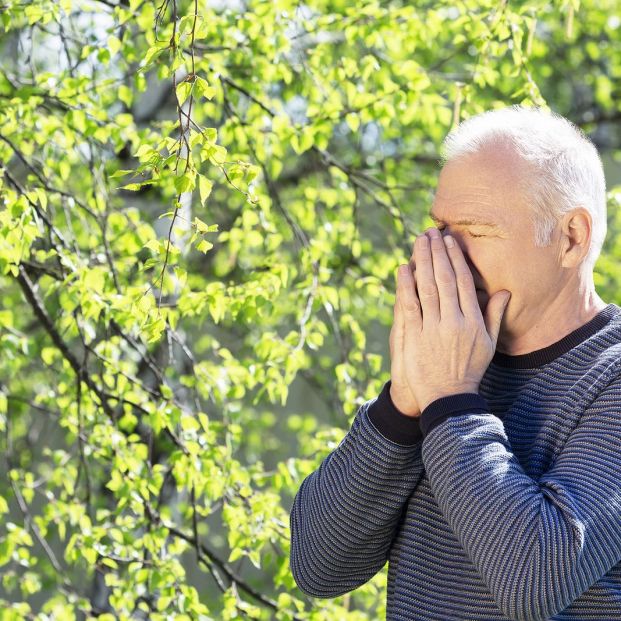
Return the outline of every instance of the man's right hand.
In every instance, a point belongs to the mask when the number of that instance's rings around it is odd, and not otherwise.
[[[389,338],[391,362],[391,376],[390,397],[395,407],[403,414],[414,417],[418,417],[421,413],[417,402],[407,383],[405,373],[403,352],[405,327],[404,322],[404,314],[399,297],[397,292],[394,307],[394,319]],[[409,263],[416,283],[416,277],[413,255]]]

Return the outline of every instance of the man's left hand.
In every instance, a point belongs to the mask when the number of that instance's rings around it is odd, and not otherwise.
[[[438,229],[432,228],[416,239],[414,246],[417,288],[409,265],[399,265],[397,282],[405,316],[404,354],[407,382],[419,405],[421,412],[432,402],[438,398],[465,392],[477,393],[480,382],[494,354],[503,315],[511,293],[503,289],[490,298],[483,317],[477,298],[473,278],[459,244],[449,236],[443,238]]]

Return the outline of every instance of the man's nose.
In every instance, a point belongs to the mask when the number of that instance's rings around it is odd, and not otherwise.
[[[450,234],[460,247],[465,256],[467,256],[467,243],[464,238],[464,237],[459,231],[451,230],[449,226],[445,226],[440,232],[442,237],[444,237],[448,234]]]
[[[473,275],[479,274],[471,260],[469,253],[468,247],[468,243],[464,235],[457,231],[452,231],[448,225],[442,229],[441,233],[442,237],[447,236],[445,235],[450,234],[459,246],[463,254],[468,267]]]
[[[440,235],[443,237],[450,234],[457,243],[461,249],[470,270],[474,273],[473,265],[470,259],[468,251],[468,246],[467,242],[464,237],[459,231],[455,231],[451,230],[449,226],[445,226],[441,231],[440,229]],[[414,243],[411,250],[410,266],[414,269]]]

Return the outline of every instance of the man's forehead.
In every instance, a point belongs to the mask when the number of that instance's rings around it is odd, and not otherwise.
[[[497,212],[495,213],[490,207],[484,203],[464,197],[455,196],[451,198],[442,196],[437,193],[435,193],[433,204],[428,213],[429,217],[436,223],[442,223],[452,225],[473,225],[499,229],[503,228],[503,217]]]
[[[500,231],[507,231],[512,228],[513,220],[522,216],[523,204],[519,181],[520,170],[518,165],[508,166],[515,163],[513,158],[506,162],[507,166],[500,166],[497,160],[497,153],[481,152],[446,164],[441,170],[433,198],[433,203],[428,215],[436,222],[451,225],[474,225],[494,228]]]

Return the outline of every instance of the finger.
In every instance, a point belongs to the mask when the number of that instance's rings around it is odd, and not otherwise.
[[[416,285],[416,270],[415,253],[414,244],[412,248],[412,253],[408,262],[408,264],[412,273],[414,277],[415,283],[415,287]]]
[[[457,286],[455,275],[451,262],[447,253],[447,249],[440,233],[437,229],[432,229],[430,234],[431,240],[433,271],[436,284],[438,290],[439,298],[440,318],[459,317],[463,317],[460,307],[459,302]]]
[[[486,306],[484,318],[486,329],[493,345],[493,349],[495,350],[503,316],[506,310],[507,305],[511,296],[509,291],[504,290],[503,292],[498,292],[493,295]]]
[[[416,267],[416,265],[414,251],[413,251],[411,256],[408,262],[408,264],[412,272],[415,273]]]
[[[402,355],[404,336],[404,315],[400,299],[398,287],[396,293],[393,318],[393,325],[391,331],[391,357],[392,363],[396,366],[400,364]]]
[[[393,321],[390,332],[389,341],[390,352],[391,360],[394,365],[395,357],[395,344],[399,337],[399,333],[402,329],[402,315],[399,299],[398,286],[396,289],[395,300],[393,308]]]
[[[400,287],[397,287],[395,299],[395,319],[398,317],[401,323],[401,325],[404,329],[405,314],[404,316],[403,301],[403,297],[402,292],[400,295]],[[413,282],[414,291],[416,291],[416,269],[411,270]],[[411,262],[407,263],[410,267]]]
[[[404,313],[401,301],[399,282],[399,277],[397,272],[396,282],[395,302],[393,309],[393,323],[390,334],[391,357],[393,353],[392,349],[396,340],[403,338],[404,330]]]
[[[411,325],[420,328],[422,324],[422,314],[421,305],[416,290],[416,286],[413,275],[408,265],[400,265],[397,272],[399,295],[399,299],[403,313],[403,322],[404,330]]]
[[[410,267],[413,272],[416,268],[415,259],[415,241],[412,245],[412,249],[411,254],[409,261],[409,263]]]
[[[393,309],[393,325],[391,329],[389,340],[389,344],[391,348],[391,357],[392,353],[393,342],[397,336],[397,338],[404,338],[404,315],[403,306],[401,302],[400,287],[396,286],[395,303]],[[416,290],[416,271],[414,266],[413,268],[413,253],[408,264],[411,269],[414,282],[414,287]],[[397,286],[398,284],[398,276],[397,278]]]
[[[402,294],[398,296],[399,309],[398,310],[399,316],[401,319],[401,327],[403,331],[402,333],[403,341],[405,341],[405,313],[403,305],[403,296]],[[416,274],[415,269],[412,273],[413,287],[413,291],[416,292],[417,285],[416,284]],[[419,309],[420,307],[420,301],[419,303]]]
[[[460,247],[450,235],[445,235],[444,240],[448,256],[452,266],[455,276],[459,299],[459,304],[462,312],[465,317],[477,317],[481,315],[481,310],[477,299],[473,276],[467,264],[462,251]]]
[[[431,252],[429,245],[429,238],[424,234],[418,236],[415,242],[415,255],[417,274],[417,289],[421,307],[422,319],[434,323],[438,323],[440,315],[438,290],[435,282]]]

